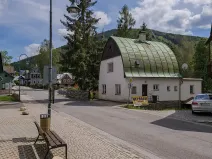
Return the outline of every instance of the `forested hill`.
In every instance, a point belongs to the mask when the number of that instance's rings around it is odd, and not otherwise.
[[[154,30],[147,30],[147,40],[160,41],[165,43],[170,47],[171,47],[177,57],[180,66],[182,63],[186,63],[191,67],[188,67],[192,69],[191,64],[192,66],[192,60],[195,50],[195,46],[197,42],[201,39],[201,37],[191,36],[182,35],[176,34],[166,33]],[[117,30],[115,29],[111,29],[113,30],[106,31],[104,32],[99,34],[100,37],[103,34],[105,38],[109,38],[110,36],[115,35]],[[56,64],[59,69],[59,65],[57,65],[57,60],[59,60],[59,56],[60,48],[56,48],[58,49],[54,49],[53,55],[55,66]],[[139,29],[132,29],[129,34],[129,38],[136,38],[138,37]],[[37,60],[36,61],[37,56],[33,56],[35,57],[31,57],[30,60],[32,65],[35,65]],[[25,60],[23,60],[19,63],[21,63],[21,68],[23,69],[28,68],[30,67],[25,66]],[[14,65],[16,70],[18,70],[19,62],[16,62],[11,65]],[[187,77],[191,76],[190,73],[194,71],[191,70],[188,70],[186,74]]]

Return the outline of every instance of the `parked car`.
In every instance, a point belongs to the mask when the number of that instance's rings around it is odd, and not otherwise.
[[[197,96],[193,99],[192,104],[192,113],[203,112],[212,112],[212,94],[208,94],[210,93],[206,94],[201,94],[195,95]]]

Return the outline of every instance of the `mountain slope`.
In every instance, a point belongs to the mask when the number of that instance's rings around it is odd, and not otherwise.
[[[176,34],[166,33],[154,30],[147,30],[147,40],[159,41],[163,42],[169,46],[174,52],[178,60],[180,67],[183,63],[187,63],[189,66],[189,67],[188,71],[184,73],[184,76],[187,77],[191,77],[192,75],[192,61],[195,50],[195,46],[196,44],[202,37],[193,36],[189,36]],[[20,64],[21,68],[21,69],[25,69],[30,68],[26,66],[26,60],[22,60],[19,62],[15,62],[11,64],[16,67],[15,68],[17,71],[19,67]],[[109,38],[110,36],[115,35],[117,31],[116,29],[112,29],[99,34],[97,35],[101,36],[104,35],[105,38]],[[138,37],[139,31],[141,29],[132,29],[130,32],[130,33],[129,37],[132,38],[136,39]],[[30,57],[31,68],[32,66],[33,68],[36,64],[36,57],[38,56],[33,56],[35,57]],[[55,49],[54,52],[55,55],[60,53],[60,49],[65,46],[62,46],[62,47]],[[205,40],[207,39],[205,38],[204,38]]]

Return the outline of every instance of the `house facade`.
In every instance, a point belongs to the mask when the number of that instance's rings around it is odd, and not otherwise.
[[[42,84],[42,81],[41,74],[38,68],[35,68],[31,70],[29,74],[30,77],[28,81],[30,82],[30,85],[36,85],[39,84],[37,85]]]
[[[57,75],[58,81],[59,84],[65,86],[72,86],[70,85],[74,84],[72,75],[69,73],[62,73],[64,74],[59,74]]]
[[[100,99],[116,101],[126,101],[134,96],[147,96],[151,101],[153,96],[157,96],[157,101],[183,101],[196,95],[194,94],[201,93],[202,87],[202,79],[182,79],[179,73],[179,68],[177,60],[174,54],[170,48],[164,44],[160,42],[146,41],[145,35],[141,35],[139,39],[132,39],[116,37],[110,37],[106,45],[103,53],[100,67],[99,84],[99,97]],[[129,84],[131,81],[130,88],[129,90]]]
[[[10,89],[12,86],[12,82],[14,77],[12,76],[8,73],[4,71],[0,73],[0,89]]]
[[[12,82],[14,77],[8,72],[5,71],[3,65],[2,56],[0,52],[0,90],[5,89],[10,89],[12,86]],[[2,94],[1,90],[0,93],[1,94]]]

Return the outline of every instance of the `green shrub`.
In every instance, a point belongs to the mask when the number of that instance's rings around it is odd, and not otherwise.
[[[12,96],[15,100],[15,101],[19,101],[19,95],[15,93],[13,93]]]

